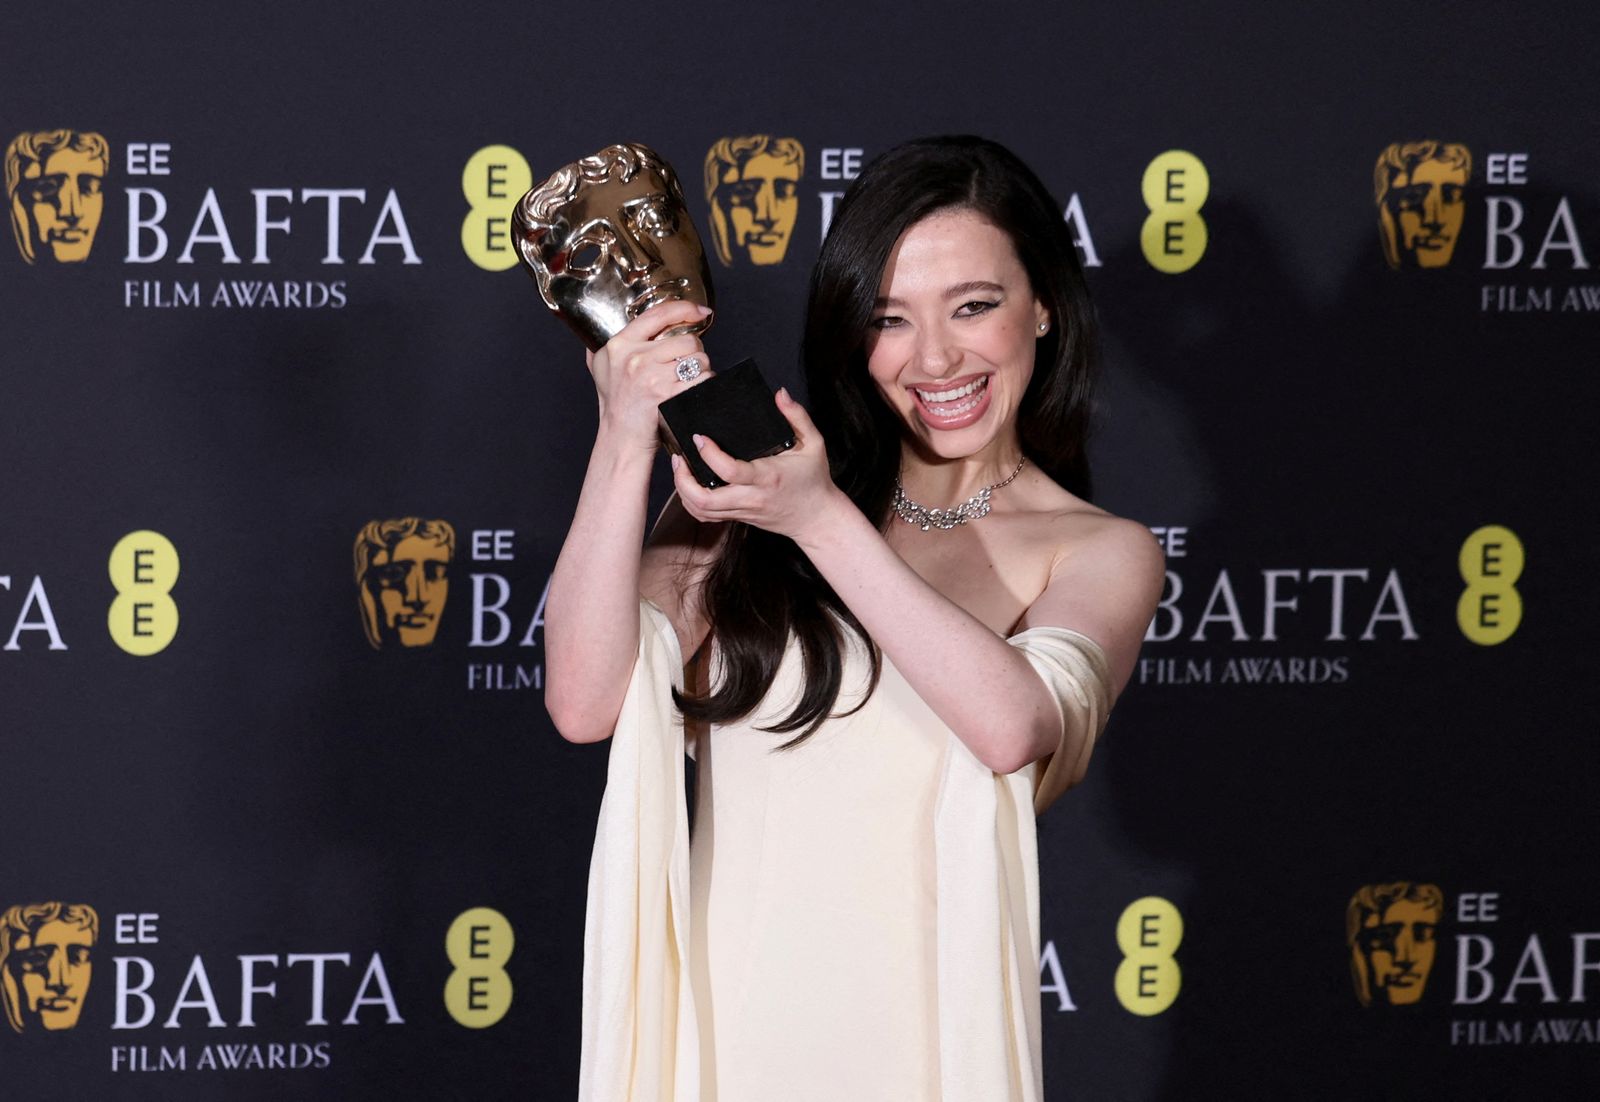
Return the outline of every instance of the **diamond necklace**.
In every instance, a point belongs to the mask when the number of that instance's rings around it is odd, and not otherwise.
[[[908,524],[919,526],[923,532],[933,528],[948,530],[982,518],[990,512],[992,492],[1011,483],[1020,473],[1027,460],[1024,456],[1012,473],[1001,481],[984,487],[966,501],[950,509],[930,508],[910,500],[905,494],[899,476],[895,479],[895,491],[892,507],[895,515]]]

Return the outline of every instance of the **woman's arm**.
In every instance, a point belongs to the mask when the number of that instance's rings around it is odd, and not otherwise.
[[[834,508],[795,540],[916,692],[987,767],[1008,774],[1058,750],[1076,761],[1083,740],[1096,732],[1071,732],[1063,745],[1060,714],[1049,690],[1020,651],[925,582],[889,545],[865,517],[841,494]],[[1147,530],[1132,521],[1082,517],[1091,527],[1075,539],[1071,554],[1058,560],[1046,590],[1025,613],[1021,627],[1061,626],[1092,638],[1107,653],[1114,694],[1126,683],[1160,592],[1163,570],[1160,548]]]
[[[932,587],[908,566],[829,478],[819,435],[802,409],[781,391],[778,404],[796,430],[797,446],[786,454],[752,464],[740,464],[706,441],[701,453],[729,486],[706,492],[687,478],[681,464],[674,463],[680,495],[690,512],[704,520],[738,519],[792,537],[924,701],[989,769],[1009,773],[1060,749],[1075,758],[1082,746],[1063,745],[1059,714],[1046,686],[1018,650]],[[1164,568],[1158,544],[1140,524],[1108,518],[1082,519],[1093,527],[1074,540],[1071,554],[1059,557],[1045,591],[1024,614],[1023,627],[1056,626],[1083,633],[1106,650],[1116,690],[1126,682],[1160,593]],[[1066,732],[1073,739],[1091,738],[1095,732]]]
[[[637,652],[640,551],[653,454],[615,439],[603,430],[596,439],[576,511],[552,575],[545,622],[546,658],[545,705],[558,731],[569,740],[586,744],[611,735]]]
[[[572,742],[595,742],[611,735],[623,701],[638,648],[638,603],[641,592],[641,556],[649,482],[656,449],[657,404],[683,388],[672,367],[682,355],[706,356],[696,336],[660,336],[666,329],[700,320],[705,314],[693,303],[673,302],[647,310],[590,359],[600,400],[600,424],[574,518],[554,569],[545,615],[546,665],[545,704],[558,731]]]

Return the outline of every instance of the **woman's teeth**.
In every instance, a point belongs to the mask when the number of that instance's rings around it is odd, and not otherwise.
[[[976,407],[987,385],[988,377],[984,376],[962,387],[939,391],[930,391],[917,388],[912,388],[925,405],[934,413],[943,417],[952,417],[968,411]],[[970,401],[960,401],[969,397]],[[959,405],[946,405],[959,402]]]
[[[980,389],[988,381],[986,376],[959,388],[935,392],[914,388],[920,397],[927,403],[944,402],[949,402],[973,393]]]

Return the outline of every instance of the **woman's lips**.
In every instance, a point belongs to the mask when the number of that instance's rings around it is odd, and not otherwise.
[[[945,431],[963,428],[976,422],[986,413],[991,400],[990,377],[982,374],[939,384],[935,387],[914,387],[908,388],[920,418],[930,428]],[[961,389],[974,382],[979,383],[976,392],[945,401],[930,402],[924,399],[923,392],[942,394]]]

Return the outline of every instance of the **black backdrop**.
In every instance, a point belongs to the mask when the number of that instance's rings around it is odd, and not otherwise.
[[[108,153],[89,256],[0,246],[0,909],[61,901],[95,910],[93,961],[60,983],[81,1014],[29,1015],[0,1038],[5,1097],[570,1097],[575,1090],[584,880],[606,749],[563,744],[541,708],[540,598],[573,507],[594,425],[592,391],[572,337],[545,315],[525,274],[481,267],[462,242],[488,240],[488,164],[540,174],[617,139],[649,142],[676,164],[703,229],[702,162],[721,137],[791,136],[806,152],[783,261],[720,267],[711,354],[758,354],[774,382],[794,385],[801,298],[829,199],[852,159],[926,132],[983,132],[1037,167],[1073,219],[1105,326],[1107,375],[1093,451],[1099,503],[1158,528],[1169,550],[1169,596],[1087,781],[1041,821],[1047,1094],[1051,1097],[1578,1097],[1600,1071],[1600,893],[1596,893],[1595,511],[1588,454],[1600,305],[1600,168],[1594,123],[1596,17],[1580,6],[1152,4],[899,7],[872,11],[831,2],[808,5],[395,5],[336,19],[321,6],[9,12],[0,139],[65,128],[103,136]],[[435,639],[373,650],[363,633],[350,547],[370,520],[444,519],[456,538]],[[1393,142],[1465,145],[1471,160],[1445,265],[1392,272],[1381,248],[1372,166]],[[1432,884],[1441,903],[1402,933],[1414,978],[1361,1005],[1352,982],[1345,909],[1360,888]],[[1148,209],[1140,185],[1154,159],[1184,150],[1169,198],[1207,193],[1198,211]],[[68,213],[21,185],[22,237],[43,217],[94,219],[92,197]],[[477,943],[451,961],[446,932],[470,909],[493,908]],[[1176,258],[1140,244],[1150,218],[1183,241]],[[175,625],[156,585],[176,556]],[[1123,958],[1118,926],[1155,944]]]

